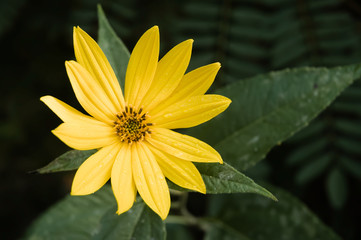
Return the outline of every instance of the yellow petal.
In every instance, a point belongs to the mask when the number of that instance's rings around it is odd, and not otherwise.
[[[80,27],[74,28],[73,36],[75,55],[78,63],[82,65],[93,77],[96,81],[97,80],[112,103],[115,109],[119,112],[124,108],[124,100],[120,86],[118,81],[111,66],[103,52],[96,42],[84,31]]]
[[[182,79],[177,87],[173,92],[167,99],[167,100],[162,102],[158,105],[153,108],[150,114],[156,114],[160,111],[173,104],[184,99],[194,96],[201,95],[205,94],[206,92],[212,84],[217,73],[220,68],[220,63],[214,63],[196,69],[186,74]]]
[[[153,147],[149,144],[147,144],[149,148],[153,153],[163,173],[169,180],[178,185],[184,188],[193,190],[198,191],[205,194],[206,192],[206,188],[202,178],[198,170],[192,162],[187,161],[179,159],[164,152],[162,152]]]
[[[122,148],[119,151],[118,155],[117,155],[112,169],[111,176],[111,183],[114,194],[117,201],[118,207],[117,214],[120,214],[124,212],[129,210],[132,206],[135,200],[137,191],[136,192],[135,184],[133,178],[131,162],[131,151],[128,144],[123,144]]]
[[[141,143],[137,143],[131,145],[132,157],[132,163],[133,175],[136,186],[140,195],[147,205],[155,212],[164,220],[167,216],[169,212],[170,206],[170,196],[168,186],[166,182],[165,178],[159,166],[156,161],[154,156],[148,148],[148,147]]]
[[[159,128],[153,127],[151,131],[152,131],[151,136],[147,138],[148,142],[158,149],[169,154],[184,160],[198,162],[216,162],[223,163],[222,159],[217,151],[207,144],[195,138],[185,135],[163,128]]]
[[[195,126],[207,121],[211,119],[216,116],[222,112],[228,107],[231,102],[231,100],[225,97],[218,95],[197,95],[176,103],[168,107],[161,112],[158,113],[149,120],[156,124],[157,127],[168,128],[172,129],[179,128],[187,128]]]
[[[42,101],[63,121],[66,122],[83,124],[81,123],[98,123],[99,121],[78,111],[60,100],[55,98],[51,96],[44,96],[39,99]]]
[[[188,40],[179,44],[172,49],[159,61],[155,75],[151,85],[141,104],[143,107],[149,111],[156,105],[161,102],[169,96],[174,90],[178,85],[184,74],[188,66],[190,60],[193,40]]]
[[[75,175],[73,182],[71,191],[71,195],[85,195],[93,193],[102,187],[109,179],[111,175],[111,172],[114,161],[120,147],[119,143],[111,145],[101,149],[90,157],[80,166]]]
[[[81,123],[77,122],[75,123],[64,123],[51,132],[59,138],[59,139],[72,148],[79,150],[86,150],[95,149],[110,145],[119,139],[115,132],[113,128],[101,122],[90,123],[86,122]]]
[[[107,123],[112,124],[115,117],[117,111],[114,107],[98,82],[91,76],[87,70],[78,63],[74,61],[67,61],[66,64],[66,69],[71,83],[76,96],[79,102],[82,106],[88,113],[94,117],[99,120]]]
[[[153,79],[157,67],[159,54],[159,30],[157,26],[154,26],[143,34],[143,35],[137,43],[132,52],[130,58],[127,68],[126,74],[125,85],[125,101],[129,104],[135,106],[137,109],[140,102],[149,88]]]

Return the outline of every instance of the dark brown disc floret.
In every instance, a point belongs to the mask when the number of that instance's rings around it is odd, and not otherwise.
[[[126,106],[124,111],[116,115],[116,119],[114,122],[114,127],[118,136],[119,136],[121,141],[131,143],[140,141],[144,139],[147,135],[151,134],[149,127],[153,125],[147,121],[148,116],[147,113],[144,113],[142,107],[138,111],[132,107]]]

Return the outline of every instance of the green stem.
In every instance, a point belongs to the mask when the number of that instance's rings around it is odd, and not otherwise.
[[[165,222],[169,224],[179,224],[197,227],[205,231],[210,227],[208,227],[209,223],[205,219],[196,217],[189,212],[187,208],[188,194],[188,192],[181,192],[172,190],[171,194],[179,198],[179,200],[172,203],[172,209],[178,209],[180,213],[180,215],[172,215],[168,216]]]

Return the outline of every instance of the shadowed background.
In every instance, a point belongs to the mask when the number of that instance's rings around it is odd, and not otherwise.
[[[222,62],[222,68],[212,89],[258,74],[289,67],[308,66],[333,66],[361,62],[361,4],[352,0],[290,0],[197,1],[193,0],[151,1],[130,0],[114,1],[100,1],[110,22],[117,33],[131,50],[144,31],[154,25],[160,26],[161,42],[161,56],[174,45],[189,38],[195,39],[190,69],[217,61]],[[0,230],[2,239],[15,239],[21,237],[28,225],[47,208],[70,191],[73,172],[47,175],[28,174],[33,170],[42,167],[69,148],[49,132],[61,122],[38,98],[50,94],[81,110],[75,98],[65,72],[64,61],[74,59],[72,44],[72,27],[78,25],[96,39],[97,31],[96,0],[58,1],[2,0],[0,4],[0,45],[2,56],[1,72],[0,139],[0,189],[1,219]],[[357,224],[361,211],[357,209],[361,199],[360,185],[361,173],[361,86],[357,82],[341,95],[331,107],[305,129],[272,151],[266,159],[246,173],[256,180],[266,180],[291,192],[302,200],[328,225],[345,239],[360,239]],[[193,193],[189,207],[195,215],[200,215],[207,198]]]

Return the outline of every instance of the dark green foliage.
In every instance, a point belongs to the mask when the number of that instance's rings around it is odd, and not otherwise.
[[[166,236],[165,224],[159,216],[155,213],[139,198],[138,198],[136,203],[133,206],[131,210],[121,215],[117,215],[115,207],[111,208],[100,220],[99,229],[95,235],[94,235],[93,239],[98,240],[110,240],[114,239],[125,240],[141,239],[148,240],[158,239],[161,240],[165,240]]]
[[[26,0],[16,0],[9,2],[1,1],[0,4],[0,37],[13,25],[14,21],[16,18],[20,8],[26,3]]]
[[[291,136],[297,131],[305,127],[314,117],[328,106],[335,97],[361,75],[361,64],[332,68],[302,68],[273,72],[234,83],[216,91],[216,93],[229,97],[233,102],[226,112],[219,116],[214,120],[187,131],[213,145],[228,163],[240,170],[245,170],[252,166],[264,157],[272,147],[280,143]]]
[[[327,183],[327,188],[329,199],[331,204],[335,209],[339,209],[342,208],[346,201],[348,192],[348,187],[346,179],[343,173],[340,169],[336,168],[335,167],[328,175],[326,185]]]
[[[141,199],[138,199],[130,211],[120,216],[116,214],[116,203],[110,186],[105,186],[95,194],[86,196],[68,196],[44,213],[40,218],[36,220],[27,233],[25,239],[34,240],[61,239],[74,240],[103,239],[101,240],[112,239],[126,240],[139,239],[149,240],[154,239],[161,240],[166,238],[165,226],[162,220],[151,210],[147,206]]]
[[[29,229],[24,239],[36,239],[41,240],[52,239],[56,239],[56,236],[63,239],[86,240],[96,235],[102,218],[110,209],[114,211],[116,203],[110,187],[105,187],[95,194],[87,196],[68,196],[46,211],[42,216],[37,219]],[[96,207],[97,211],[90,211]],[[44,229],[48,229],[45,232]]]
[[[208,240],[224,239],[244,240],[251,239],[266,240],[270,239],[285,240],[304,240],[309,239],[340,240],[340,237],[336,235],[326,226],[315,217],[305,205],[285,191],[271,186],[266,186],[273,191],[278,198],[280,202],[275,202],[253,195],[238,195],[224,196],[220,195],[212,196],[208,209],[210,216],[217,219],[209,226],[206,236]]]
[[[218,76],[213,89],[246,77],[272,70],[298,66],[332,66],[353,63],[361,60],[360,5],[359,1],[323,0],[302,0],[298,1],[276,0],[259,0],[217,1],[189,0],[157,1],[125,0],[120,1],[102,0],[102,4],[111,24],[130,50],[143,31],[155,24],[160,25],[162,54],[175,44],[188,38],[196,39],[190,68],[195,68],[213,61],[220,61],[223,66]],[[2,80],[0,138],[2,142],[0,149],[0,166],[2,197],[3,214],[7,221],[2,230],[5,238],[16,239],[32,219],[58,198],[69,192],[72,176],[57,174],[50,176],[24,174],[43,165],[69,149],[48,132],[60,122],[38,99],[41,95],[50,94],[56,96],[79,109],[65,74],[64,61],[74,58],[72,47],[72,26],[79,25],[96,38],[97,28],[96,5],[100,1],[50,1],[6,0],[0,2],[0,31],[1,51],[6,62],[1,66]],[[268,156],[268,162],[261,162],[271,174],[269,179],[295,193],[318,213],[320,217],[346,239],[359,239],[360,235],[356,225],[358,218],[357,206],[361,199],[359,190],[361,175],[360,149],[361,133],[360,84],[354,84],[337,100],[333,106],[307,128],[295,136],[293,140],[283,144]],[[332,201],[344,193],[343,201],[336,200],[342,211],[332,211]],[[349,193],[331,182],[343,178]],[[344,177],[332,176],[335,169]],[[252,171],[257,172],[258,165]]]
[[[167,239],[174,240],[185,240],[183,239],[192,240],[196,240],[190,231],[188,227],[183,225],[177,224],[166,224],[167,235]]]
[[[308,0],[296,1],[268,0],[250,1],[190,1],[185,1],[179,17],[186,21],[179,21],[178,28],[179,39],[190,37],[195,38],[195,44],[192,67],[197,67],[205,61],[218,61],[222,62],[222,68],[217,86],[223,85],[241,78],[276,69],[299,66],[332,66],[357,62],[361,60],[360,4],[356,1],[325,0],[315,1]],[[345,187],[352,181],[360,182],[361,117],[361,97],[360,84],[356,83],[344,92],[332,107],[306,129],[295,136],[294,139],[269,156],[272,166],[271,175],[278,179],[278,183],[293,190],[298,189],[304,192],[317,181],[326,182],[334,168],[342,170]],[[333,208],[332,186],[328,185],[318,190],[322,195],[327,193],[330,204]],[[357,194],[349,193],[347,196],[346,191],[337,192],[344,195],[340,204],[348,203],[350,197],[354,201],[358,199]],[[291,171],[295,173],[291,179],[279,177],[286,171]],[[310,194],[302,197],[312,202],[314,195]],[[286,163],[291,167],[278,166]],[[286,162],[280,161],[286,157]]]
[[[54,160],[44,167],[37,170],[36,171],[36,172],[41,173],[49,173],[63,171],[69,171],[78,169],[81,164],[89,157],[97,151],[95,150],[79,151],[75,150],[71,150],[63,154]]]

